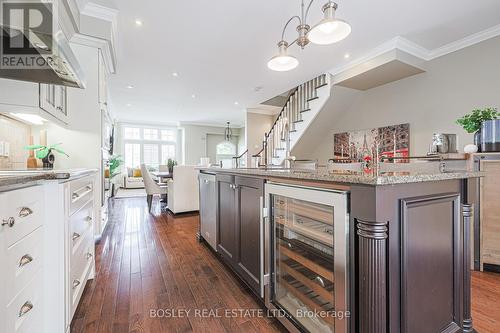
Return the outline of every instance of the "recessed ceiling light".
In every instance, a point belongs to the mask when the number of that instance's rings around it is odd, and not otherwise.
[[[345,60],[346,59],[350,58],[350,54],[348,53],[347,52],[344,56]]]
[[[135,87],[132,85],[128,85],[127,87],[128,89],[132,89]]]
[[[240,102],[236,101],[235,100],[234,105],[238,106],[236,105],[239,105],[239,103]]]
[[[192,98],[196,98],[196,95],[194,94],[191,95]]]
[[[135,21],[136,26],[142,26],[143,24],[143,22],[141,20],[137,19]]]
[[[131,107],[133,105],[129,103],[126,104],[127,107]]]
[[[173,77],[177,77],[180,75],[176,72],[173,72],[172,75]]]

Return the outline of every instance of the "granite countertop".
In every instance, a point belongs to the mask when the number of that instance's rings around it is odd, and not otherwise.
[[[217,173],[228,173],[252,176],[270,177],[328,182],[373,185],[385,185],[440,181],[455,179],[477,178],[482,176],[483,172],[458,171],[439,173],[398,172],[388,172],[374,175],[369,172],[339,171],[330,171],[326,168],[320,168],[316,170],[299,170],[263,168],[244,168],[232,169],[212,167],[198,167],[201,171]]]
[[[32,184],[34,185],[46,180],[57,180],[62,181],[79,178],[97,172],[97,169],[83,169],[52,170],[40,169],[7,170],[0,170],[0,188],[14,186],[24,186]]]

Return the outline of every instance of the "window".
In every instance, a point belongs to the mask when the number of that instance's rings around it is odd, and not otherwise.
[[[163,141],[167,141],[176,142],[176,131],[172,130],[161,130],[161,140]]]
[[[143,153],[144,155],[143,160],[145,165],[156,167],[159,165],[159,148],[157,144],[144,144],[143,147]]]
[[[138,167],[143,163],[150,167],[157,168],[161,164],[166,164],[169,158],[175,160],[178,154],[177,139],[177,129],[171,128],[153,128],[149,126],[145,127],[137,126],[124,126],[122,131],[124,146],[124,158],[126,167],[134,168]]]
[[[140,128],[125,127],[124,130],[124,138],[127,139],[133,139],[135,140],[140,139]]]
[[[218,144],[217,143],[216,150],[216,155],[217,163],[221,162],[222,161],[224,167],[230,167],[232,164],[232,159],[236,154],[236,145],[228,141],[225,141]]]
[[[161,159],[161,164],[167,164],[168,159],[175,159],[176,155],[175,145],[173,144],[164,144],[163,146],[162,144]]]
[[[136,143],[126,143],[125,146],[125,163],[126,167],[133,168],[139,167],[141,163],[139,162],[141,161],[140,156],[140,144]]]
[[[219,155],[229,155],[234,156],[236,153],[236,146],[232,143],[228,141],[224,142],[222,142],[217,145],[216,148],[216,154]]]
[[[143,131],[143,136],[144,140],[158,140],[158,130],[156,129],[151,129],[145,128]]]

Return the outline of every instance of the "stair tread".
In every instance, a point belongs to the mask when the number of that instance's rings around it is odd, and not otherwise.
[[[275,148],[275,150],[286,150],[286,148]]]
[[[308,102],[314,100],[318,99],[320,97],[317,96],[312,98],[311,98],[307,100]]]
[[[327,85],[328,85],[328,83],[324,83],[324,84],[318,86],[314,89],[318,89]]]
[[[299,120],[293,121],[293,123],[297,123],[305,121],[301,119]]]
[[[311,111],[310,107],[309,109],[306,109],[299,112],[301,113]]]
[[[290,133],[294,132],[298,132],[296,131],[298,130],[294,129],[289,131]]]

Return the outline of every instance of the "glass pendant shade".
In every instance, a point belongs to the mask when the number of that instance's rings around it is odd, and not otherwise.
[[[346,22],[342,20],[335,18],[335,12],[337,5],[332,2],[328,2],[323,8],[325,16],[323,20],[322,20],[309,31],[308,36],[309,41],[315,44],[324,45],[332,44],[340,41],[346,38],[351,32],[351,26]]]
[[[280,41],[278,45],[279,51],[278,55],[275,56],[269,60],[268,64],[268,68],[274,71],[288,71],[293,69],[297,67],[299,63],[295,57],[288,55],[287,50],[289,44],[285,41]]]

